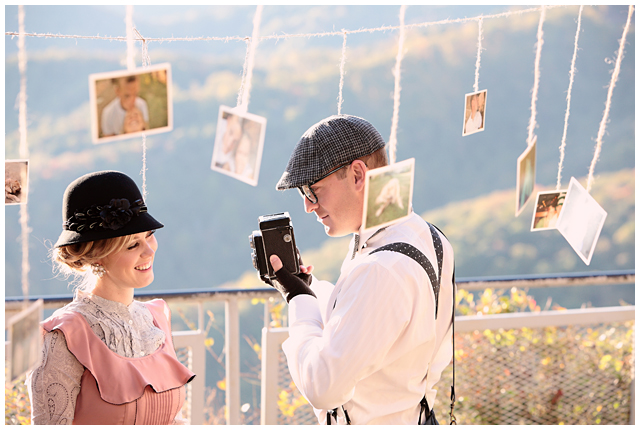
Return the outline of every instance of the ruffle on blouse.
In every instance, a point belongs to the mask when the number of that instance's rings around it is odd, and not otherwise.
[[[49,318],[41,323],[42,328],[47,331],[60,330],[64,333],[68,348],[83,366],[89,370],[97,382],[101,398],[106,402],[117,405],[128,403],[140,398],[147,386],[151,386],[157,393],[180,387],[192,380],[196,376],[177,359],[172,341],[169,320],[170,312],[165,302],[159,299],[144,303],[153,316],[155,325],[165,332],[166,336],[164,344],[154,352],[144,357],[127,358],[119,355],[110,350],[91,329],[85,318],[75,311],[58,310]]]

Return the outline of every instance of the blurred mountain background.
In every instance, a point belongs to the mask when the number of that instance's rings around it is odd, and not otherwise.
[[[478,35],[477,21],[407,29],[402,71],[397,160],[416,157],[413,209],[444,230],[456,251],[456,276],[463,277],[633,269],[635,258],[635,28],[632,22],[591,195],[609,213],[590,265],[586,266],[557,231],[529,232],[534,207],[530,201],[517,219],[514,214],[517,157],[526,149],[539,12],[484,20],[479,89],[488,89],[485,131],[462,138],[464,95],[473,91]],[[247,47],[240,41],[149,42],[150,64],[169,62],[172,66],[174,127],[172,132],[147,137],[147,202],[151,213],[166,226],[157,232],[159,247],[154,266],[156,277],[148,291],[238,285],[260,285],[251,265],[248,237],[262,214],[289,211],[305,262],[316,266],[316,275],[335,281],[349,238],[328,239],[313,215],[305,214],[297,191],[277,192],[275,186],[299,137],[314,123],[337,112],[340,58],[343,39],[340,35],[262,41],[257,47],[249,111],[267,118],[266,138],[257,188],[210,170],[219,105],[235,106]],[[64,190],[73,179],[93,170],[116,169],[131,175],[141,187],[142,148],[141,137],[94,146],[90,139],[89,74],[126,69],[126,43],[117,41],[27,37],[27,109],[30,170],[29,221],[30,294],[61,294],[70,292],[67,281],[54,277],[47,253],[61,231],[61,203]],[[562,182],[564,189],[573,175],[585,186],[616,54],[628,11],[628,6],[586,6],[583,12]],[[555,189],[578,12],[578,6],[551,8],[545,16],[537,111],[537,191]],[[397,31],[352,33],[348,37],[342,112],[367,118],[388,140],[392,117]],[[251,36],[255,6],[134,6],[134,23],[141,35],[152,38]],[[302,34],[398,25],[399,6],[264,6],[260,35]],[[25,6],[25,32],[89,36],[125,36],[125,6]],[[5,36],[5,159],[19,158],[17,37]],[[567,307],[616,305],[621,300],[634,304],[633,286],[604,288],[555,288],[538,292]],[[5,206],[5,296],[21,295],[21,250],[18,206]],[[526,8],[522,6],[409,6],[405,24],[487,15]],[[5,31],[18,31],[17,6],[5,6]],[[140,43],[136,43],[136,64],[140,67]]]

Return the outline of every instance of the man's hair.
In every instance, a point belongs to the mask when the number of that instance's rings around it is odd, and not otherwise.
[[[388,164],[388,159],[385,147],[382,147],[373,153],[369,155],[358,158],[356,159],[363,162],[369,169],[373,169],[389,165]],[[336,172],[338,179],[343,179],[346,177],[347,171],[346,169],[342,169]]]
[[[118,78],[114,78],[113,77],[112,82],[114,85],[119,87],[121,84],[121,82],[126,83],[136,82],[138,80],[138,76],[136,75],[131,75],[127,76]]]

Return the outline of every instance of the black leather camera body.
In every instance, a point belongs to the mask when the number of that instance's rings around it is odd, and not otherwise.
[[[252,254],[253,266],[258,272],[259,277],[264,280],[271,280],[276,278],[273,268],[269,261],[269,256],[276,254],[281,260],[285,269],[294,274],[299,274],[300,270],[293,228],[290,217],[288,212],[274,214],[261,216],[258,218],[259,226],[259,230],[253,231],[249,237]]]

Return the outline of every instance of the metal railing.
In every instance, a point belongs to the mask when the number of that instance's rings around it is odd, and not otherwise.
[[[238,300],[280,298],[279,292],[267,286],[244,289],[218,288],[144,292],[136,292],[136,299],[142,301],[154,298],[162,298],[171,305],[175,303],[195,303],[198,308],[198,318],[197,331],[174,332],[174,340],[177,348],[188,348],[192,366],[197,366],[203,377],[194,379],[190,395],[192,424],[201,424],[203,419],[204,377],[204,317],[203,304],[210,301],[225,302],[225,331],[226,423],[234,425],[240,424],[240,342]],[[505,277],[463,278],[457,279],[458,288],[472,291],[487,288],[507,288],[512,287],[527,288],[561,287],[568,286],[630,284],[635,283],[635,270],[613,271]],[[28,302],[43,298],[45,309],[55,309],[63,306],[72,300],[72,294],[64,295],[30,296]],[[23,297],[5,297],[5,320],[22,309],[25,302]],[[262,367],[262,402],[269,401],[273,389],[266,386],[264,374],[271,375],[273,369]],[[505,318],[486,318],[482,321],[488,324],[508,324]],[[269,316],[265,308],[264,327],[269,327]],[[266,418],[269,407],[263,406],[262,423]],[[456,330],[462,330],[465,323],[456,324]],[[469,319],[470,324],[478,324],[475,320]]]

